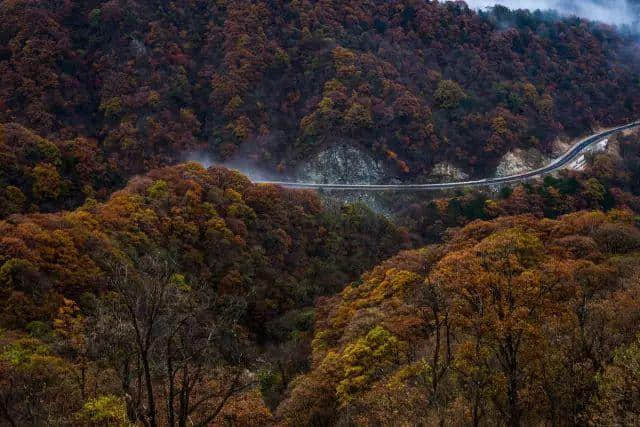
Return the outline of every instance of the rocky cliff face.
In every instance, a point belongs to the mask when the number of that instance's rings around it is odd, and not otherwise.
[[[358,184],[379,183],[388,175],[381,162],[376,160],[368,153],[353,146],[341,144],[330,147],[323,151],[317,154],[299,168],[296,175],[299,180],[304,182],[325,183],[349,183]]]
[[[387,183],[392,175],[384,166],[382,162],[373,158],[370,154],[354,146],[342,143],[332,146],[318,153],[298,168],[295,176],[297,180],[303,182],[326,183],[364,184]],[[385,195],[382,193],[362,191],[321,191],[321,197],[325,197],[334,202],[343,203],[361,202],[376,212],[386,215],[391,214],[385,201]]]
[[[449,163],[445,162],[437,163],[433,168],[429,178],[433,180],[433,182],[447,182],[464,181],[469,179],[469,175],[459,168]]]
[[[519,149],[514,149],[503,156],[496,170],[495,176],[499,177],[508,176],[524,172],[541,167],[550,162],[552,160],[536,149],[531,148],[527,150]]]

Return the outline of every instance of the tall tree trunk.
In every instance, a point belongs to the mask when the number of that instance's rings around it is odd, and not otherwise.
[[[508,394],[508,405],[509,421],[509,425],[515,427],[520,426],[520,411],[518,399],[518,389],[517,366],[517,362],[514,360],[512,360],[511,372],[509,373]]]
[[[8,406],[6,403],[2,402],[1,404],[0,402],[0,414],[1,412],[3,418],[8,422],[11,427],[17,427],[17,424],[10,415],[9,413]]]
[[[183,369],[180,394],[179,426],[180,427],[186,427],[187,420],[189,415],[190,408],[189,407],[189,395],[191,386],[188,374],[189,370],[188,368],[189,364],[186,364]]]
[[[122,375],[121,384],[125,397],[126,410],[128,419],[132,424],[138,422],[138,406],[139,398],[133,396],[131,389],[131,362],[129,357],[127,356],[122,363]]]
[[[167,399],[167,403],[168,423],[170,427],[174,427],[175,425],[174,393],[175,388],[174,381],[173,362],[171,354],[171,340],[168,340],[166,350],[166,362],[168,385]]]
[[[472,411],[472,423],[473,427],[478,427],[480,424],[480,413],[479,409],[480,405],[480,396],[479,387],[477,387],[474,394],[474,401]]]
[[[147,414],[150,427],[157,427],[157,415],[155,406],[155,402],[153,390],[153,386],[147,350],[146,352],[145,350],[141,356],[144,373],[145,382],[147,394],[147,399],[148,407]]]

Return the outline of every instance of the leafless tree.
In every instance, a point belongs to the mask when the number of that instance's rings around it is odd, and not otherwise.
[[[198,283],[189,285],[182,276],[173,273],[171,262],[156,255],[145,256],[135,267],[124,263],[116,265],[109,281],[109,293],[101,299],[95,318],[92,339],[96,356],[106,359],[119,375],[123,393],[126,397],[128,418],[133,422],[139,421],[150,427],[165,424],[170,426],[207,425],[216,418],[230,398],[254,384],[246,367],[247,361],[242,329],[238,322],[245,306],[237,299],[215,295],[213,289]]]

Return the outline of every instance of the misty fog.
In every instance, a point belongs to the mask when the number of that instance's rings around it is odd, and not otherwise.
[[[609,24],[620,25],[634,25],[638,19],[638,8],[633,6],[626,0],[512,0],[467,0],[466,3],[472,8],[481,9],[499,4],[512,9],[546,10],[551,9],[557,10],[561,15],[574,15],[592,20],[604,22]]]
[[[196,162],[207,168],[214,166],[218,166],[239,171],[246,176],[253,182],[266,181],[278,181],[288,179],[289,177],[281,174],[277,174],[256,166],[254,162],[244,161],[239,159],[223,162],[217,160],[209,153],[202,151],[192,151],[183,154],[183,161],[188,162]]]

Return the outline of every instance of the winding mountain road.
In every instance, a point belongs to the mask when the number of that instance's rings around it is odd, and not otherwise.
[[[603,140],[616,133],[639,126],[640,120],[629,124],[609,129],[590,136],[576,143],[565,153],[547,165],[537,169],[518,174],[508,176],[487,178],[478,180],[421,184],[340,184],[280,181],[255,181],[255,183],[277,185],[289,188],[308,189],[345,190],[351,191],[355,190],[368,191],[424,191],[487,186],[524,181],[532,178],[546,175],[562,168],[576,158],[585,150],[592,145]]]

